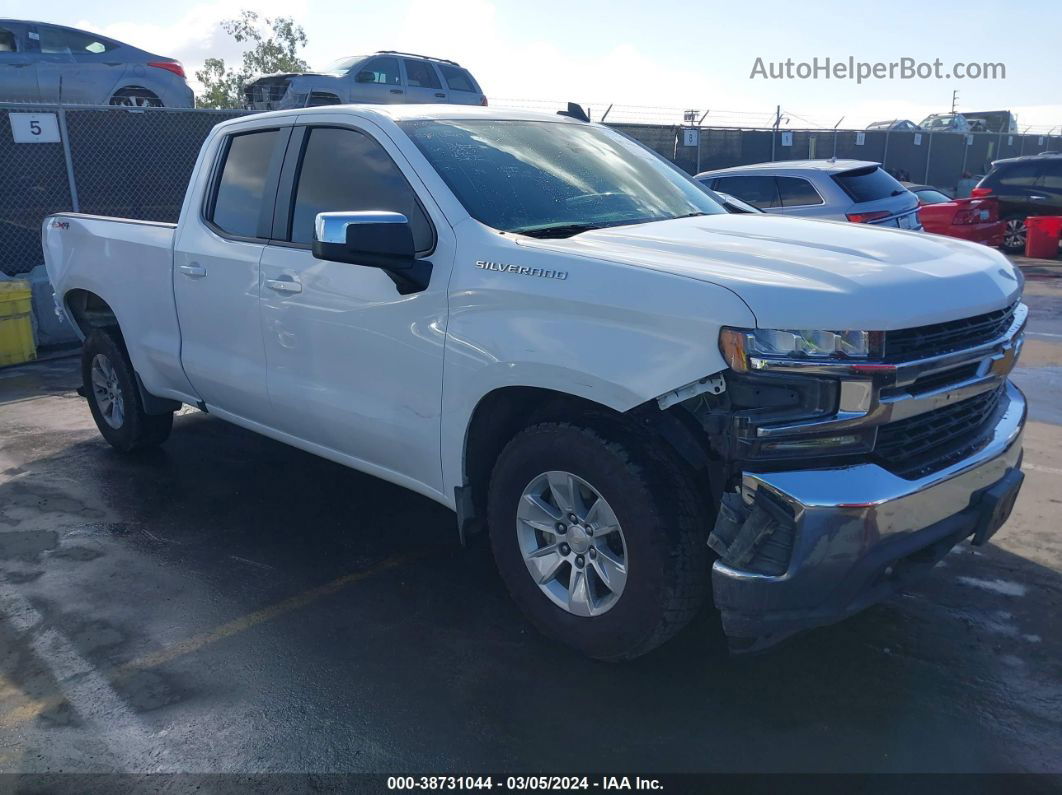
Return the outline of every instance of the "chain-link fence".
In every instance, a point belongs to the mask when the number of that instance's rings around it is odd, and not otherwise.
[[[177,221],[188,179],[203,140],[214,125],[242,112],[180,109],[65,108],[4,104],[0,106],[0,236],[0,271],[10,275],[26,273],[42,263],[40,224],[48,213],[71,210],[102,215],[114,215],[146,220]]]
[[[955,191],[962,179],[985,175],[994,160],[1049,151],[1062,153],[1062,136],[993,133],[905,132],[847,130],[780,130],[618,124],[612,125],[646,144],[690,173],[770,161],[836,158],[879,162],[890,172],[912,182],[929,184]],[[686,131],[695,131],[691,141]]]
[[[0,104],[0,263],[0,272],[12,275],[26,273],[43,262],[40,240],[40,222],[49,213],[68,210],[149,220],[176,221],[198,150],[212,126],[243,112],[180,109],[70,108]],[[983,174],[995,158],[1062,150],[1062,136],[1035,135],[926,133],[838,130],[788,130],[724,128],[625,123],[612,126],[639,140],[690,173],[764,161],[838,157],[882,162],[888,170],[913,181],[954,189],[964,174]],[[21,114],[38,115],[38,130],[54,130],[54,136],[27,134],[29,117]],[[686,134],[687,129],[696,129],[695,143]]]

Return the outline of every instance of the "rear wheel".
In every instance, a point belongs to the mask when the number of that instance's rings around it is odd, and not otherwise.
[[[144,108],[164,107],[158,96],[148,89],[136,87],[129,87],[118,90],[109,100],[109,104],[113,106]]]
[[[1005,226],[1003,248],[1010,253],[1020,253],[1024,252],[1026,246],[1027,232],[1026,219],[1019,217],[1013,217],[1005,220]]]
[[[85,341],[82,356],[82,372],[84,388],[94,420],[101,434],[116,449],[127,452],[158,445],[167,439],[172,427],[173,413],[147,414],[144,410],[134,371],[124,347],[116,331],[109,329],[95,329]]]
[[[542,423],[522,431],[502,450],[492,475],[488,495],[488,521],[494,557],[510,593],[532,623],[543,633],[598,659],[629,659],[644,654],[673,636],[695,616],[705,600],[708,580],[708,550],[693,491],[683,472],[661,451],[627,434],[564,423]]]

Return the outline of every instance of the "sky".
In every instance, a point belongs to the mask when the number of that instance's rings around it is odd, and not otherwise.
[[[658,2],[635,0],[391,0],[369,4],[323,0],[227,0],[154,3],[143,0],[53,0],[46,6],[31,0],[4,0],[4,16],[61,23],[95,31],[182,61],[190,76],[210,55],[238,61],[240,49],[218,25],[243,9],[294,17],[310,39],[303,56],[313,66],[322,66],[338,57],[394,48],[457,60],[472,71],[494,104],[550,108],[569,99],[589,106],[596,119],[610,103],[629,120],[678,122],[681,108],[709,112],[705,123],[769,124],[778,105],[788,127],[827,126],[858,127],[879,119],[907,118],[917,122],[929,113],[947,111],[958,88],[958,111],[1009,109],[1018,113],[1020,127],[1043,133],[1062,124],[1062,51],[1057,34],[1062,17],[1058,0],[1027,1],[937,0],[913,4],[863,4],[853,0],[810,3],[787,0]],[[941,59],[947,72],[956,61],[1004,63],[1006,79],[848,80],[806,79],[768,80],[750,77],[756,61],[847,60],[850,56],[862,62]]]

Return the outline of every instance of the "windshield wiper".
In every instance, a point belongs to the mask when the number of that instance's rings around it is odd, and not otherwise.
[[[584,232],[603,228],[602,224],[572,223],[528,228],[513,230],[514,233],[542,239],[551,238],[567,238]]]
[[[517,229],[513,233],[539,238],[567,238],[587,231],[624,226],[631,226],[679,218],[702,216],[709,214],[702,212],[694,212],[682,216],[634,218],[618,221],[594,223],[575,223]]]

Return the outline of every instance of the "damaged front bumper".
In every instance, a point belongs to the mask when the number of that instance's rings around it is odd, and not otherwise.
[[[948,467],[918,479],[905,479],[871,462],[838,467],[761,473],[746,471],[741,476],[742,528],[763,537],[759,530],[773,522],[786,527],[776,535],[788,545],[780,570],[769,574],[744,568],[737,562],[749,560],[751,553],[742,555],[741,544],[752,545],[740,534],[733,538],[729,554],[714,563],[712,579],[715,602],[734,651],[753,651],[765,648],[802,629],[836,622],[890,595],[911,576],[932,567],[959,541],[973,535],[980,544],[1005,520],[1021,482],[1022,432],[1026,414],[1025,398],[1015,386],[1007,382],[997,421],[980,449]]]

